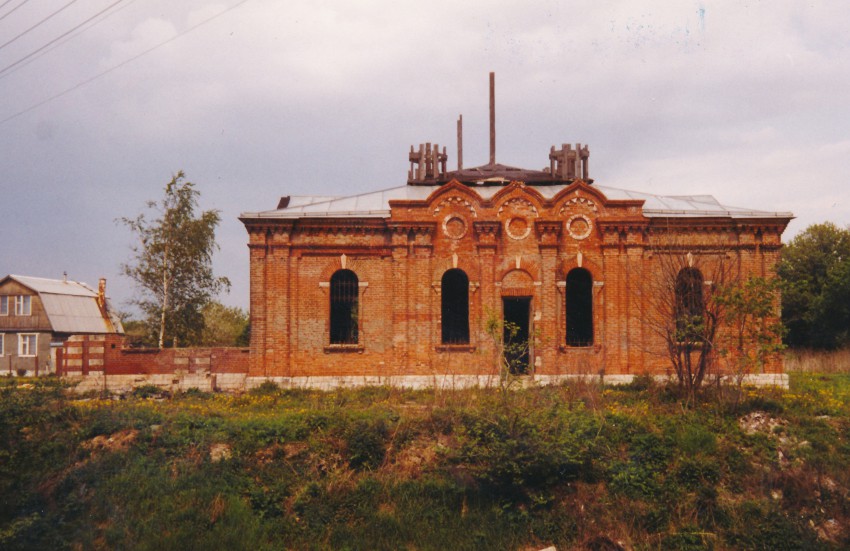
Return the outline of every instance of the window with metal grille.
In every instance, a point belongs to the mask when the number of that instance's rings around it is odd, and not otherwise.
[[[589,346],[593,345],[593,327],[592,278],[590,272],[582,268],[575,268],[568,273],[566,280],[566,345],[576,347]]]
[[[675,296],[676,336],[677,342],[702,343],[702,337],[704,324],[703,277],[698,269],[690,267],[681,270],[676,277]]]
[[[336,271],[332,276],[330,282],[330,344],[358,344],[358,301],[359,283],[356,274],[350,270],[345,269]]]
[[[469,344],[469,279],[463,270],[455,268],[445,271],[441,281],[441,306],[442,328],[442,344]]]

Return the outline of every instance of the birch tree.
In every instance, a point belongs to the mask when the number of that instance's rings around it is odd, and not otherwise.
[[[135,218],[119,218],[138,238],[138,243],[131,247],[133,254],[131,261],[122,265],[122,272],[135,281],[139,295],[134,301],[144,313],[152,329],[156,328],[158,346],[162,348],[168,343],[174,346],[195,344],[200,338],[204,325],[202,310],[220,291],[229,289],[230,283],[227,278],[214,276],[212,268],[212,256],[217,247],[215,240],[215,230],[220,221],[219,210],[210,210],[197,213],[199,193],[193,183],[186,181],[184,173],[180,170],[165,187],[163,199],[146,203],[148,211]]]

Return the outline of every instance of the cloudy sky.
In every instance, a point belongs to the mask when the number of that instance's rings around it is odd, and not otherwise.
[[[247,238],[238,213],[275,208],[280,195],[345,195],[398,186],[406,181],[408,146],[427,141],[447,144],[453,168],[457,116],[464,117],[464,164],[468,167],[488,162],[488,72],[496,71],[498,162],[529,168],[544,168],[551,144],[589,142],[591,175],[599,184],[660,194],[712,194],[725,204],[796,214],[785,241],[811,224],[826,221],[850,225],[850,47],[844,0],[465,1],[347,0],[38,0],[0,0],[0,276],[11,273],[87,281],[107,276],[110,295],[125,308],[134,291],[132,282],[120,275],[120,264],[128,260],[133,236],[114,219],[141,213],[147,200],[158,199],[171,175],[182,168],[202,193],[201,207],[222,211],[214,269],[234,282],[226,304],[248,307]]]

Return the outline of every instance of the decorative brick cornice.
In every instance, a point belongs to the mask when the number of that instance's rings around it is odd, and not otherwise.
[[[283,219],[261,218],[239,218],[250,232],[252,228],[257,228],[261,227],[266,228],[277,227],[284,228],[288,227],[291,228],[295,222],[293,219]]]
[[[751,222],[739,223],[735,225],[736,231],[743,233],[770,234],[781,235],[787,224],[784,220],[780,223],[758,222]]]
[[[325,244],[321,245],[317,244],[300,244],[290,247],[293,256],[300,257],[333,256],[345,254],[351,257],[359,256],[366,257],[387,257],[392,255],[392,251],[390,247],[377,247],[366,245],[361,246],[351,245]]]
[[[543,250],[556,250],[558,247],[559,239],[563,229],[563,223],[560,221],[552,221],[536,220],[534,223],[538,239],[538,246]]]
[[[308,225],[299,225],[296,231],[305,235],[311,236],[332,235],[361,235],[365,236],[385,234],[387,230],[385,225],[365,224],[361,225],[349,224],[312,224]]]
[[[473,228],[476,236],[492,236],[494,237],[499,235],[501,228],[501,223],[496,221],[473,221]]]
[[[649,226],[649,220],[645,218],[628,218],[610,219],[600,218],[595,222],[603,233],[644,233]]]
[[[431,235],[436,231],[437,223],[435,222],[398,221],[389,221],[386,224],[388,230],[394,234],[408,234],[412,233],[416,235]]]
[[[295,222],[291,220],[276,221],[268,220],[261,220],[243,219],[246,229],[250,236],[282,234],[291,234]]]
[[[541,238],[546,235],[554,235],[555,237],[559,237],[563,229],[563,222],[557,221],[535,220],[535,227],[537,234]]]

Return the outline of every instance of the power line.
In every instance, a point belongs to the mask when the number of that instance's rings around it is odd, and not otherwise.
[[[13,13],[18,9],[29,1],[30,0],[23,0],[21,3],[13,8],[8,12],[1,16],[0,15],[0,20],[4,19]],[[11,0],[7,0],[7,2],[3,4],[4,6]]]
[[[13,0],[7,0],[1,4],[0,5],[0,9],[1,9],[11,2]]]
[[[37,49],[14,62],[1,69],[0,70],[0,79],[4,78],[15,71],[10,71],[10,70],[43,51],[52,45],[98,17],[107,11],[125,0],[117,0],[117,1],[96,13],[96,14],[45,44]]]
[[[242,0],[234,5],[198,23],[173,37],[154,46],[120,63],[70,87],[65,90],[47,98],[21,111],[0,120],[0,126],[20,116],[36,109],[48,103],[82,87],[120,68],[189,33],[206,24],[231,11],[249,1],[250,0]]]
[[[30,27],[13,38],[4,43],[5,44],[0,45],[0,49],[2,49],[14,42],[20,38],[33,30],[69,7],[73,4],[79,0],[72,0],[66,4],[46,17],[42,19],[34,25]]]

